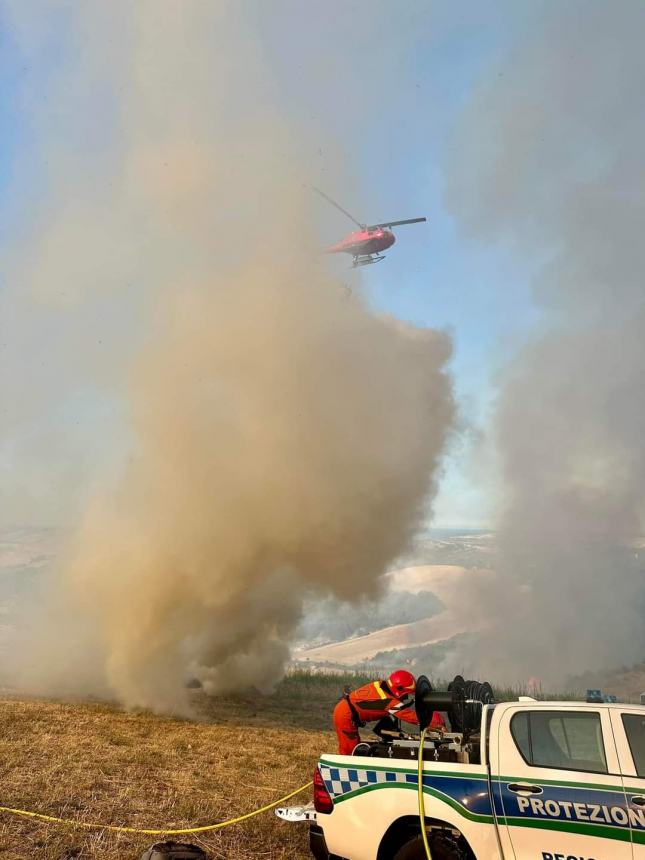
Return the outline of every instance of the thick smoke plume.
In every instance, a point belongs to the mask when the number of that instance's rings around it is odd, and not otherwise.
[[[645,85],[645,63],[640,36],[645,25],[644,4],[590,2],[551,7],[545,20],[480,90],[462,119],[447,201],[465,229],[484,240],[507,240],[529,260],[540,318],[533,339],[513,359],[502,384],[497,417],[497,434],[505,484],[500,526],[499,586],[475,597],[490,625],[481,648],[482,669],[495,676],[563,680],[570,672],[622,664],[643,657],[643,556],[633,542],[642,534],[645,505],[645,243],[641,240],[645,219],[645,116],[640,108]]]
[[[194,674],[211,690],[272,684],[287,658],[290,635],[299,618],[304,588],[315,588],[351,598],[374,590],[378,576],[411,538],[431,486],[429,479],[450,414],[446,383],[438,369],[448,353],[444,339],[427,332],[410,332],[370,315],[360,302],[344,301],[336,285],[299,258],[278,260],[268,252],[260,263],[248,263],[222,283],[216,276],[174,300],[169,320],[153,338],[136,370],[132,385],[138,451],[112,510],[102,505],[88,517],[69,575],[75,611],[94,621],[106,654],[105,666],[109,685],[129,704],[164,706],[180,704],[185,678]]]
[[[111,384],[129,403],[129,457],[121,475],[106,483],[92,502],[47,600],[48,608],[27,631],[33,644],[18,669],[21,684],[30,688],[114,694],[129,706],[187,709],[185,681],[197,676],[210,692],[271,684],[281,675],[306,591],[317,590],[349,599],[376,592],[382,572],[408,545],[434,493],[437,464],[454,413],[445,367],[451,348],[446,336],[377,316],[357,292],[351,294],[323,269],[299,148],[309,144],[299,136],[298,120],[272,102],[271,83],[244,17],[224,3],[218,13],[201,4],[155,3],[115,5],[106,21],[97,2],[91,13],[79,11],[81,34],[92,41],[60,87],[64,106],[75,109],[74,81],[81,79],[125,87],[114,106],[119,134],[106,162],[86,162],[88,184],[77,182],[54,200],[48,225],[24,242],[29,276],[53,294],[63,285],[72,293],[118,287],[122,326],[129,328],[131,312],[140,319]],[[95,67],[91,44],[97,40],[117,53]],[[58,166],[70,167],[64,143],[52,156]]]

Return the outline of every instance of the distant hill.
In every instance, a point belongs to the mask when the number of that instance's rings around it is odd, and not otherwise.
[[[354,668],[366,665],[435,665],[467,633],[477,628],[458,603],[459,587],[464,577],[485,575],[494,563],[495,542],[493,533],[444,529],[430,531],[419,538],[412,548],[384,578],[384,590],[381,598],[350,604],[328,596],[313,595],[306,601],[302,620],[296,634],[295,661],[330,668]],[[25,601],[60,557],[67,534],[59,530],[36,528],[0,529],[0,649],[15,616],[15,608]]]
[[[43,528],[10,528],[0,530],[0,576],[17,573],[38,571],[50,566],[60,552],[64,536],[60,530]]]
[[[386,668],[397,665],[426,666],[437,664],[467,635],[477,630],[477,621],[465,613],[460,598],[465,577],[489,576],[495,552],[494,536],[490,532],[468,531],[443,531],[422,536],[408,555],[401,559],[400,566],[385,575],[385,594],[380,600],[354,605],[342,603],[332,598],[312,600],[308,605],[299,632],[299,641],[293,655],[295,661],[326,668],[340,667],[365,668],[370,665]]]

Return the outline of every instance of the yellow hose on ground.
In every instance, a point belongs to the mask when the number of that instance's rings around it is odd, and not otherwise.
[[[65,819],[25,810],[0,806],[0,812],[34,819],[50,823],[71,827],[91,829],[99,829],[113,832],[156,835],[177,835],[197,833],[218,830],[245,821],[271,809],[290,799],[313,785],[311,781],[297,789],[273,802],[253,811],[232,819],[214,824],[190,828],[176,829],[152,829],[128,827],[76,821],[72,819]]]
[[[427,727],[421,731],[418,758],[418,798],[420,825],[422,838],[427,860],[432,860],[425,824],[425,810],[423,788],[423,749]]]

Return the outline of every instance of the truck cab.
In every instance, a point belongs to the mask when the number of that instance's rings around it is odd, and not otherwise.
[[[645,860],[645,709],[612,704],[608,705],[552,702],[496,706],[492,727],[497,736],[496,744],[491,743],[491,783],[503,857],[536,857],[545,860],[558,857],[613,858],[617,860]]]
[[[645,706],[573,702],[525,700],[480,706],[477,725],[430,739],[423,754],[424,826],[428,835],[434,860],[645,860]],[[314,857],[324,860],[427,860],[422,840],[418,800],[418,771],[419,739],[365,744],[351,756],[322,755],[316,770],[316,811],[311,811],[311,846]]]

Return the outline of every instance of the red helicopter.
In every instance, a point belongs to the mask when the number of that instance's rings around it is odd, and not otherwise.
[[[360,229],[351,233],[339,242],[325,249],[325,253],[350,253],[353,258],[352,267],[368,265],[381,261],[385,258],[383,252],[392,246],[396,241],[395,236],[388,228],[427,221],[425,217],[394,221],[371,225],[358,222],[353,216],[320,189],[313,189],[356,224]]]

